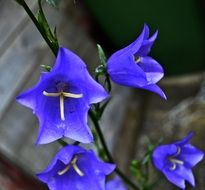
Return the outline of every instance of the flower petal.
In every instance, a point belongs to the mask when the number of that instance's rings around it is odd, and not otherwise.
[[[158,31],[156,31],[150,38],[143,41],[141,48],[137,51],[136,55],[141,56],[147,56],[145,55],[149,54],[150,51],[157,37],[158,33]]]
[[[49,143],[58,139],[64,136],[83,143],[89,143],[93,141],[93,137],[87,124],[87,115],[89,107],[86,103],[86,102],[80,99],[76,99],[68,98],[64,100],[64,105],[65,119],[63,122],[60,116],[60,108],[59,97],[46,97],[46,100],[41,105],[41,111],[39,110],[37,114],[40,122],[40,129],[37,144],[42,144]],[[47,112],[46,116],[45,112]]]
[[[127,190],[127,189],[120,178],[119,177],[115,177],[115,178],[111,180],[106,183],[106,190]]]
[[[141,47],[144,39],[147,38],[147,37],[149,33],[149,29],[147,25],[145,24],[141,33],[134,42],[133,42],[129,45],[122,49],[116,52],[116,55],[119,56],[121,54],[128,53],[128,52],[134,55]]]
[[[146,86],[140,87],[143,89],[151,91],[158,94],[159,95],[164,99],[166,100],[167,98],[163,91],[162,91],[160,87],[155,84],[151,84]]]
[[[195,185],[195,180],[191,169],[187,168],[183,165],[178,165],[177,169],[174,171],[177,175],[189,182],[194,188]]]
[[[169,181],[177,186],[182,189],[185,189],[185,180],[181,177],[177,175],[176,174],[176,173],[167,169],[165,169],[162,171],[166,177]]]
[[[189,168],[190,166],[190,168],[195,166],[196,164],[202,160],[204,156],[204,152],[201,151],[193,146],[189,144],[185,144],[181,149],[181,152],[178,158],[181,160],[182,160],[186,163]]]
[[[194,132],[189,132],[187,136],[186,136],[182,139],[174,143],[177,145],[182,146],[188,143],[193,136],[194,134]]]
[[[123,56],[120,58],[114,61],[115,60],[110,60],[107,65],[107,71],[110,76],[111,79],[116,83],[122,85],[133,87],[146,85],[147,83],[146,76],[142,69],[134,62],[133,54],[129,56]]]
[[[176,153],[177,151],[177,147],[175,145],[171,144],[172,145],[162,145],[157,147],[154,151],[152,155],[154,165],[155,165],[157,169],[162,170],[165,168],[166,168],[168,160],[167,157],[172,155]]]
[[[163,69],[159,63],[150,57],[146,56],[147,57],[141,57],[140,59],[140,63],[138,63],[141,68],[142,68],[146,75],[148,83],[152,83],[150,84],[156,83],[164,76],[164,72]]]
[[[108,97],[108,94],[101,85],[96,82],[90,75],[87,70],[85,63],[81,60],[82,59],[69,50],[65,48],[61,47],[60,49],[59,47],[59,52],[57,57],[56,62],[52,70],[53,73],[57,73],[62,75],[66,77],[67,78],[67,82],[73,85],[81,87],[84,92],[84,96],[87,96],[89,103],[90,104],[97,103],[103,100]]]

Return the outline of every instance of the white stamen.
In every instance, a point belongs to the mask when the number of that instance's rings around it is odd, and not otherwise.
[[[64,174],[70,169],[71,165],[66,166],[63,170],[58,171],[58,175],[63,175]]]
[[[171,168],[170,166],[170,170],[175,170],[177,165],[178,164],[182,165],[185,163],[182,161],[177,159],[171,158],[170,159],[170,160],[172,163],[173,164]]]
[[[45,91],[43,91],[43,95],[51,97],[57,97],[61,95],[61,92],[57,93],[49,93]]]
[[[78,175],[82,176],[80,177],[84,176],[84,173],[80,170],[76,164],[73,164],[74,171],[75,170],[78,174]]]
[[[61,120],[65,121],[63,120],[65,120],[64,109],[64,97],[62,93],[60,96],[60,114]]]
[[[61,93],[66,97],[75,98],[79,98],[83,97],[83,94],[76,94],[64,92]]]
[[[76,94],[60,91],[62,92],[53,93],[49,93],[45,91],[43,91],[43,95],[50,97],[56,97],[60,96],[60,116],[62,121],[66,120],[65,119],[64,106],[64,97],[71,98],[82,98],[83,96],[83,94]]]
[[[72,164],[74,169],[80,176],[84,176],[84,174],[78,167],[76,163],[78,158],[76,155],[72,161],[71,160],[71,164]]]
[[[174,164],[170,167],[170,171],[171,169],[172,171],[176,169],[176,163],[171,163]]]
[[[180,155],[181,151],[181,148],[179,147],[177,147],[177,152],[173,155],[170,157],[173,158],[177,156]]]
[[[72,165],[77,174],[81,176],[81,177],[85,175],[84,174],[78,167],[76,163],[78,158],[79,157],[75,156],[69,165],[68,165],[62,170],[58,171],[58,175],[62,175],[66,173],[70,168]]]

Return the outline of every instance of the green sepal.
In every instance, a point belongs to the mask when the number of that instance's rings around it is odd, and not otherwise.
[[[106,66],[106,58],[105,53],[102,47],[98,44],[97,45],[98,53],[100,60],[100,61],[102,65]]]
[[[49,72],[51,71],[52,67],[51,66],[42,64],[42,65],[39,66]]]

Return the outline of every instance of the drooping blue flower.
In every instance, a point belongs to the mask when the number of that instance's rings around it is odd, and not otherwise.
[[[116,83],[125,86],[139,88],[151,91],[159,94],[162,98],[167,99],[163,91],[156,84],[164,75],[163,69],[159,63],[148,55],[153,44],[157,36],[158,32],[155,32],[154,35],[149,38],[149,29],[147,25],[144,25],[144,29],[137,39],[132,43],[126,47],[116,52],[108,59],[107,66],[107,71],[111,79]]]
[[[169,181],[177,186],[182,189],[185,189],[185,181],[189,182],[194,188],[195,184],[195,180],[192,171],[192,167],[193,167],[204,158],[204,153],[195,147],[190,144],[189,141],[192,137],[194,133],[189,133],[185,138],[172,144],[166,145],[162,145],[156,148],[153,153],[153,162],[157,169],[161,171],[166,177]]]
[[[105,190],[105,176],[111,173],[115,168],[115,164],[105,163],[97,158],[93,151],[89,150],[89,151],[81,147],[72,145],[68,145],[60,150],[56,155],[47,168],[41,173],[36,176],[43,182],[47,184],[50,190],[87,190],[85,189],[92,190]]]
[[[40,125],[39,133],[37,141],[37,144],[45,144],[56,140],[64,136],[83,143],[89,143],[93,141],[93,137],[87,124],[87,114],[91,104],[100,102],[109,96],[102,86],[95,82],[89,74],[83,61],[79,57],[69,50],[64,48],[60,48],[58,54],[55,64],[51,72],[43,73],[38,83],[32,88],[24,92],[17,97],[17,101],[33,110],[34,114],[38,117]]]
[[[106,183],[106,190],[127,190],[127,189],[120,178],[119,177],[115,177],[115,178],[111,180]]]

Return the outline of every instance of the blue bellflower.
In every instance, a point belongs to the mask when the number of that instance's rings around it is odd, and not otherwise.
[[[193,167],[204,158],[204,153],[196,148],[190,144],[189,145],[189,141],[192,137],[194,133],[189,133],[185,138],[172,144],[166,145],[162,145],[156,148],[153,153],[153,162],[157,169],[161,171],[166,177],[169,181],[177,186],[182,189],[185,189],[185,181],[189,182],[194,188],[195,185],[195,180],[192,171],[192,167]]]
[[[127,190],[127,189],[120,178],[119,177],[115,177],[115,178],[111,180],[106,183],[106,190]]]
[[[87,124],[87,114],[91,104],[100,102],[101,101],[108,97],[108,95],[101,85],[94,81],[88,72],[84,63],[77,55],[65,48],[60,48],[57,57],[56,62],[51,72],[43,73],[42,74],[38,83],[32,88],[24,92],[17,97],[17,101],[25,106],[30,107],[39,119],[40,126],[37,144],[45,144],[56,140],[64,136],[83,143],[89,143],[93,141],[93,137]]]
[[[88,151],[81,147],[72,145],[68,145],[60,150],[46,169],[41,173],[36,176],[43,182],[47,184],[50,190],[86,190],[84,189],[93,190],[105,190],[105,176],[111,173],[115,168],[115,164],[105,163],[97,158],[93,151]]]
[[[126,47],[116,52],[108,59],[107,66],[107,71],[111,79],[116,83],[125,86],[139,88],[151,91],[159,94],[162,98],[167,99],[163,91],[156,84],[164,75],[163,69],[159,63],[148,55],[153,44],[157,36],[158,32],[154,32],[153,36],[149,37],[149,29],[147,25],[144,25],[144,28],[142,32],[136,40]]]

